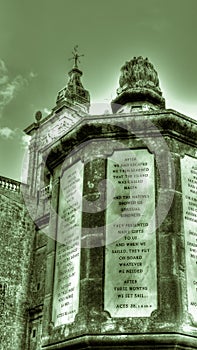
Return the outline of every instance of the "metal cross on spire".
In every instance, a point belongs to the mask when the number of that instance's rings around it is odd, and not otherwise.
[[[78,46],[77,44],[74,48],[73,52],[72,50],[73,57],[69,58],[69,60],[74,60],[74,67],[77,67],[78,69],[78,63],[80,63],[79,57],[81,57],[85,55],[83,54],[79,55],[78,52]]]

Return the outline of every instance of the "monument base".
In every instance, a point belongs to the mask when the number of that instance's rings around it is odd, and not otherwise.
[[[171,333],[165,334],[141,334],[135,335],[131,334],[113,335],[89,335],[83,336],[68,340],[60,344],[55,344],[48,346],[42,348],[48,350],[55,350],[59,349],[63,350],[80,349],[78,350],[92,349],[97,350],[102,349],[111,349],[120,350],[124,349],[133,350],[144,350],[142,349],[151,350],[162,350],[160,349],[172,350],[176,349],[183,350],[192,350],[197,349],[197,343],[195,337],[189,336],[182,334]]]

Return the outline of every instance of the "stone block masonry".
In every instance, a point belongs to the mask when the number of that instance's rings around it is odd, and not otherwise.
[[[26,210],[22,200],[22,196],[20,192],[20,183],[1,177],[0,186],[0,233],[1,235],[0,244],[0,329],[1,349],[9,350],[26,349],[26,337],[28,321],[28,302],[29,274],[32,256],[32,247],[34,236],[34,225]]]

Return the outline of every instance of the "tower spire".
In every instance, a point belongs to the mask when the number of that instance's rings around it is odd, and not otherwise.
[[[80,62],[79,58],[84,56],[84,54],[79,55],[78,50],[78,46],[77,44],[74,48],[74,50],[72,52],[73,56],[70,58],[68,59],[70,60],[74,60],[74,67],[72,68],[78,68],[78,63],[80,63]]]
[[[73,56],[68,60],[74,60],[74,64],[72,69],[71,70],[68,74],[69,75],[69,79],[67,84],[63,89],[59,91],[56,102],[57,107],[58,106],[62,105],[62,103],[66,103],[70,106],[74,106],[74,105],[78,108],[84,110],[82,111],[87,112],[89,111],[90,101],[90,96],[88,91],[84,89],[84,88],[81,81],[82,72],[78,67],[78,63],[80,63],[79,57],[85,56],[83,54],[79,54],[78,51],[78,46],[77,44],[72,52]]]

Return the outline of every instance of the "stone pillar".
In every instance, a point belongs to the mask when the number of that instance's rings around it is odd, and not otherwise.
[[[52,189],[51,208],[50,215],[49,232],[49,236],[47,246],[47,258],[46,269],[45,292],[44,304],[43,331],[43,337],[46,337],[50,333],[50,329],[52,326],[52,316],[51,311],[52,313],[53,292],[54,270],[55,253],[56,247],[57,220],[58,207],[59,203],[59,195],[60,179],[57,172],[55,176],[52,183]]]
[[[153,328],[158,330],[160,327],[169,331],[175,331],[179,329],[180,323],[182,316],[182,299],[181,280],[183,277],[181,273],[181,267],[184,263],[184,256],[179,254],[182,252],[183,238],[181,235],[181,223],[182,211],[181,202],[180,173],[179,156],[174,153],[166,151],[161,152],[159,161],[157,158],[157,184],[156,182],[158,206],[156,210],[157,218],[157,241],[158,251],[157,255],[158,265],[158,309],[152,314]]]
[[[102,312],[103,298],[103,264],[105,224],[105,189],[106,167],[106,160],[102,158],[97,158],[93,159],[89,158],[85,165],[84,174],[83,201],[82,237],[81,244],[81,266],[80,289],[80,298],[79,313],[77,318],[82,327],[92,331],[98,327],[98,321],[104,317]]]
[[[39,132],[38,125],[36,125],[32,132],[32,134],[29,149],[29,165],[27,178],[27,182],[30,187],[30,195],[36,196],[37,174],[38,168],[37,170],[38,163],[38,159],[39,139]]]

